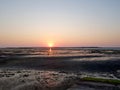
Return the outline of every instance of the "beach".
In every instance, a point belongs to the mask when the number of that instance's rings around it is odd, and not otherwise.
[[[3,48],[5,49],[0,49],[0,90],[120,90],[120,85],[119,81],[120,77],[120,54],[118,48],[117,50],[113,48],[114,49],[94,48],[53,48],[52,50],[52,54],[48,55],[47,52],[50,49],[46,48]],[[113,81],[116,80],[118,81]]]

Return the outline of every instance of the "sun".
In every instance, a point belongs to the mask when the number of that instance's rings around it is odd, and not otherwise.
[[[54,43],[51,42],[49,43],[48,44],[49,47],[53,47]]]

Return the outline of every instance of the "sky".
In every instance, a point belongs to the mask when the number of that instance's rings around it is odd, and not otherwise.
[[[0,0],[0,47],[30,47],[34,46],[41,47],[45,47],[49,45],[49,44],[53,44],[56,47],[71,47],[96,46],[115,47],[119,47],[120,45],[120,0]]]

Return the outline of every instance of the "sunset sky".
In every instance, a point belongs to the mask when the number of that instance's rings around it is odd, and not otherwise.
[[[106,46],[110,47],[115,46],[120,46],[120,0],[0,0],[0,47],[23,46],[21,47],[27,46],[31,46],[44,47],[52,43],[54,46],[59,47],[65,46],[70,47],[91,46]]]

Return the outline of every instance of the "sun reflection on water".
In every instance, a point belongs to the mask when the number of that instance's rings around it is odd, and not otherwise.
[[[53,53],[51,46],[48,51],[48,55],[52,55]]]

